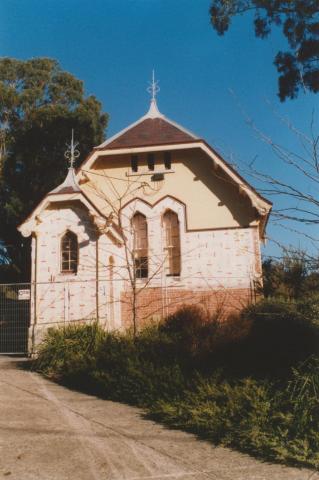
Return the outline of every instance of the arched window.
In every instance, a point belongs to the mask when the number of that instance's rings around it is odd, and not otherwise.
[[[181,271],[181,263],[180,240],[180,228],[179,224],[178,215],[174,212],[168,209],[163,216],[164,236],[165,245],[164,248],[166,252],[167,259],[166,264],[166,276],[179,276]]]
[[[138,212],[133,215],[132,221],[132,225],[134,237],[133,254],[134,252],[134,262],[135,274],[136,278],[148,278],[148,239],[147,222],[146,217],[142,214]]]
[[[73,233],[71,231],[67,231],[63,236],[61,240],[61,273],[77,273],[78,265],[78,243],[77,236]]]

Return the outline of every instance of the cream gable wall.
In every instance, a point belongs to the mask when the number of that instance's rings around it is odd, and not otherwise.
[[[185,150],[172,152],[172,172],[165,173],[162,152],[155,153],[156,163],[154,174],[158,171],[164,172],[165,178],[163,182],[153,182],[147,168],[146,155],[139,155],[139,175],[131,175],[130,162],[130,155],[122,155],[100,158],[93,164],[90,169],[83,172],[89,181],[81,184],[81,188],[103,213],[107,214],[111,212],[110,204],[115,205],[115,211],[136,196],[153,205],[165,196],[175,197],[186,205],[187,215],[187,226],[188,230],[211,229],[257,225],[256,214],[246,196],[240,194],[238,188],[220,171],[214,170],[212,161],[199,149],[194,149],[189,151]]]

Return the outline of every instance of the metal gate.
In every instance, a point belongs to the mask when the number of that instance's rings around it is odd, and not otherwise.
[[[0,354],[26,354],[28,350],[28,331],[30,323],[30,298],[31,288],[30,284],[0,284]]]

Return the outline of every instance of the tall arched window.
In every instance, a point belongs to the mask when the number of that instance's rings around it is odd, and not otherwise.
[[[180,228],[179,224],[178,215],[174,212],[168,209],[163,216],[164,236],[165,245],[164,248],[166,252],[167,260],[166,264],[167,268],[166,273],[167,276],[179,276],[181,271],[181,262],[180,239]]]
[[[77,237],[72,231],[67,231],[63,236],[61,240],[61,273],[77,273],[78,265],[78,242]]]
[[[136,278],[148,278],[148,239],[147,222],[146,217],[142,214],[138,212],[133,215],[132,221],[132,225],[134,237],[133,254],[134,252],[134,262],[135,274]]]

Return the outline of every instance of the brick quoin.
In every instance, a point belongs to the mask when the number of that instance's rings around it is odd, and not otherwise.
[[[244,288],[217,290],[181,290],[166,288],[156,288],[148,287],[137,295],[137,323],[139,328],[154,321],[158,321],[174,313],[182,307],[189,305],[196,305],[201,307],[212,315],[218,313],[221,320],[225,320],[232,314],[237,314],[247,305],[255,301],[255,296],[253,290],[249,288]],[[132,292],[122,292],[121,299],[122,325],[127,329],[132,327]]]

